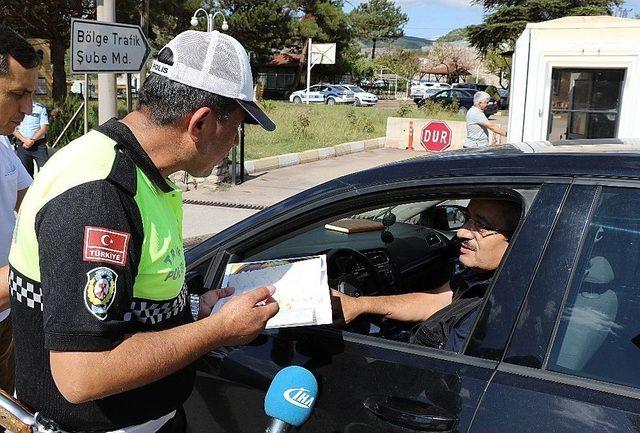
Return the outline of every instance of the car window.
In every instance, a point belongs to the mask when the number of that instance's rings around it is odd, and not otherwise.
[[[311,91],[309,92],[314,92],[319,90],[320,88],[320,86],[316,85],[312,86],[311,86],[309,90]]]
[[[458,90],[453,90],[452,93],[452,97],[458,99],[465,98],[463,97],[468,97],[468,94],[465,92]]]
[[[445,99],[449,96],[450,92],[451,91],[443,91],[435,95],[435,99]]]
[[[640,388],[640,376],[637,369],[640,363],[640,281],[637,277],[640,272],[640,216],[640,190],[617,188],[605,188],[599,198],[590,224],[571,288],[564,306],[547,367],[552,370]]]
[[[352,296],[370,296],[435,291],[454,276],[464,271],[458,260],[460,253],[455,236],[468,217],[469,198],[454,196],[426,197],[422,200],[357,209],[352,213],[324,220],[292,235],[288,234],[236,256],[235,261],[258,261],[326,254],[329,286]],[[482,297],[483,285],[489,284],[489,279],[472,279],[479,292],[460,304],[452,305],[440,314],[460,314],[451,325],[457,334],[452,339],[457,345],[430,345],[412,340],[417,335],[414,329],[417,323],[413,320],[402,321],[388,320],[376,315],[363,315],[342,329],[355,333],[416,345],[459,351],[475,319]],[[456,311],[458,307],[471,309],[463,313]],[[461,276],[457,276],[455,287],[459,288]],[[466,273],[474,273],[470,268]]]

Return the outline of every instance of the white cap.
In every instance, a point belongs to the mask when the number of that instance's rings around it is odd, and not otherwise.
[[[166,45],[163,49],[169,48],[173,54],[173,64],[168,64],[155,59],[152,65],[151,72],[166,77],[171,80],[199,89],[236,100],[248,114],[246,123],[260,124],[265,130],[274,131],[275,125],[254,101],[253,82],[249,58],[244,48],[237,40],[230,36],[217,31],[207,32],[189,30],[179,34]]]

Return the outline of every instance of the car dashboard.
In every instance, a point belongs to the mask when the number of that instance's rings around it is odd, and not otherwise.
[[[388,236],[385,243],[382,235],[383,231],[379,230],[356,233],[344,233],[328,229],[323,226],[315,228],[280,242],[267,248],[244,257],[241,261],[254,261],[298,257],[321,254],[327,254],[330,258],[335,251],[355,251],[352,255],[363,255],[371,266],[367,266],[362,260],[354,260],[350,270],[352,275],[362,286],[366,286],[367,280],[371,278],[370,271],[372,266],[385,283],[387,293],[398,293],[419,290],[431,290],[440,286],[449,276],[448,265],[450,254],[450,239],[454,235],[414,224],[399,222],[386,229],[392,234],[392,241]],[[328,265],[330,274],[336,263],[329,258]],[[373,294],[365,290],[363,294]]]

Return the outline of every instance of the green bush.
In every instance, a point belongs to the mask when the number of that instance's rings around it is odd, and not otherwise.
[[[268,113],[269,112],[273,111],[274,107],[275,109],[275,105],[274,101],[270,100],[262,100],[261,104],[264,111]]]
[[[459,104],[455,101],[450,105],[444,106],[440,103],[433,100],[427,99],[424,103],[420,109],[424,117],[429,118],[437,118],[444,117],[442,118],[450,117],[457,114],[459,108]]]
[[[50,117],[50,126],[47,134],[49,146],[53,146],[63,130],[83,101],[82,97],[75,94],[69,93],[61,103],[51,103],[47,105]],[[84,134],[84,109],[80,111],[55,147],[61,148]],[[88,115],[89,119],[88,124],[89,130],[99,125],[98,118],[98,100],[89,100],[89,104]],[[118,99],[117,116],[120,119],[127,115],[126,103],[123,99]],[[134,99],[133,108],[137,105]]]
[[[375,125],[371,118],[365,115],[359,116],[356,113],[354,109],[350,109],[346,116],[347,120],[349,123],[351,131],[370,133],[375,132]]]
[[[74,114],[80,107],[83,101],[82,97],[74,94],[68,94],[64,100],[60,103],[54,103],[47,107],[50,115],[50,125],[47,133],[48,143],[51,147],[61,134],[63,130]],[[84,134],[84,125],[83,110],[81,110],[76,117],[57,144],[57,148],[63,147],[70,142]],[[97,104],[90,104],[89,109],[89,130],[98,124],[98,109]]]
[[[307,137],[309,128],[311,123],[308,113],[302,112],[297,115],[293,122],[292,126],[292,130],[295,136],[299,138],[302,137]]]
[[[402,118],[407,117],[408,114],[412,111],[412,107],[407,103],[401,103],[400,106],[396,112],[396,116]]]

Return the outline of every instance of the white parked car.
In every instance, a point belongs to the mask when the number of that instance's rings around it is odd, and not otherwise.
[[[354,93],[343,85],[325,84],[320,85],[314,85],[309,88],[309,93],[307,94],[306,89],[299,90],[292,93],[289,98],[290,102],[295,103],[301,103],[309,101],[309,103],[325,103],[329,105],[354,103],[355,101]]]
[[[410,91],[410,97],[415,100],[416,99],[421,99],[425,96],[425,92],[429,89],[439,89],[437,90],[451,89],[452,87],[449,83],[429,82],[421,82],[411,86]]]
[[[292,93],[289,98],[290,102],[295,103],[301,103],[305,102],[316,103],[324,103],[324,92],[322,91],[323,85],[314,85],[310,86],[308,95],[306,89],[299,90]]]
[[[378,101],[378,97],[371,93],[367,92],[360,87],[356,85],[342,85],[346,88],[354,93],[355,100],[354,104],[357,106],[370,106],[375,105]]]

